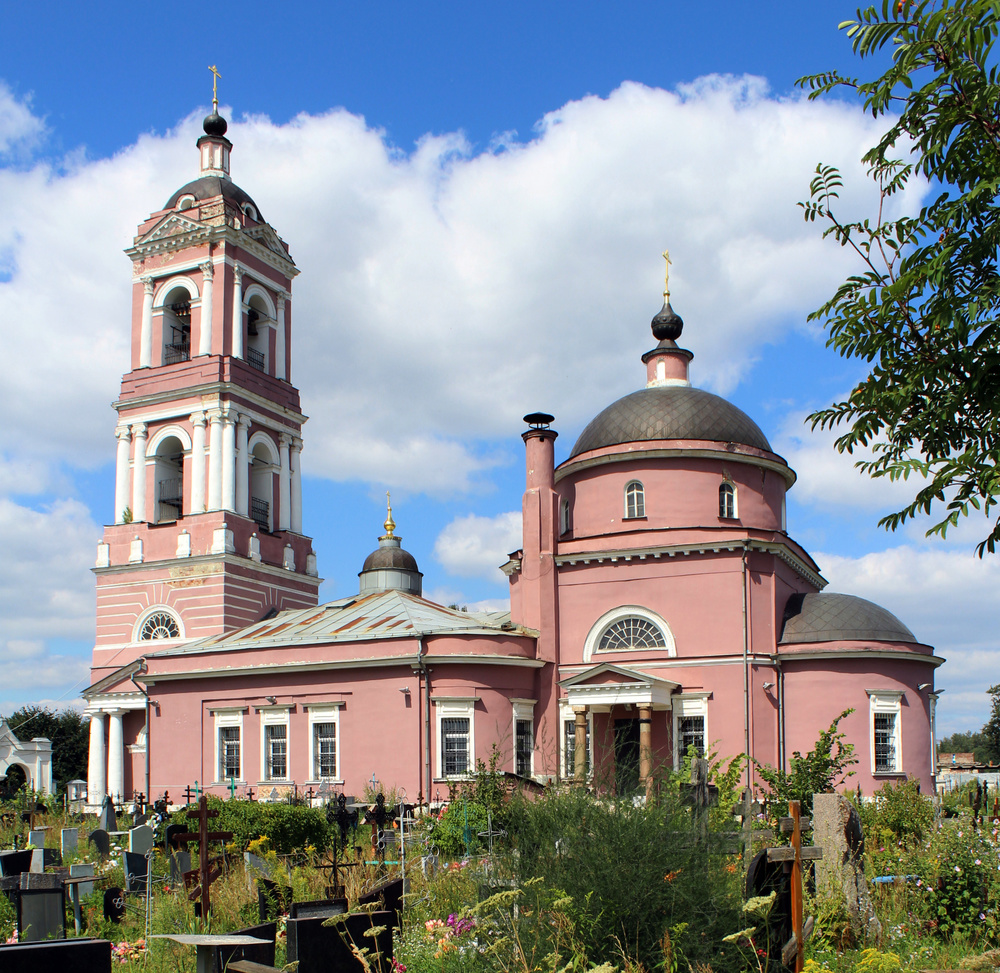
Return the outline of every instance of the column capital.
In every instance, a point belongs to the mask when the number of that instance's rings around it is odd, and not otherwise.
[[[252,423],[252,418],[248,415],[244,413],[239,415],[238,420],[239,425],[244,427],[248,429]]]
[[[207,409],[205,413],[211,422],[221,422],[224,415],[224,409],[216,407],[216,408]]]
[[[214,278],[214,265],[211,259],[199,264],[199,268],[206,279],[210,280]]]
[[[143,422],[132,424],[131,429],[133,435],[138,438],[147,438],[147,424]]]
[[[279,446],[289,447],[292,442],[294,438],[291,434],[284,432],[280,432],[278,438],[279,442]]]
[[[115,434],[117,439],[129,441],[131,435],[130,428],[127,424],[116,426]]]
[[[233,268],[234,279],[237,283],[240,282],[244,274],[243,270],[238,263],[234,263]]]
[[[303,445],[303,439],[296,437],[291,437],[291,445],[290,447],[293,452],[301,452]]]
[[[236,410],[231,407],[226,407],[219,410],[223,423],[229,425],[235,425],[238,419],[238,414]]]
[[[155,283],[153,278],[147,275],[142,277],[141,280],[143,284],[144,292],[147,295],[152,295],[155,288]]]
[[[207,419],[205,411],[196,411],[191,414],[190,420],[194,426],[205,426]]]
[[[281,308],[291,296],[288,292],[282,289],[278,289],[276,292],[276,302],[279,308]]]

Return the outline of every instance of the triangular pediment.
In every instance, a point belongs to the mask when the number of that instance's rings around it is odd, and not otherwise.
[[[660,681],[646,674],[621,666],[609,663],[603,663],[561,681],[560,685],[566,688],[590,685],[598,686],[605,685],[620,685],[632,683],[639,685],[646,685],[654,681]]]
[[[270,225],[266,224],[260,224],[256,226],[245,228],[244,232],[248,236],[262,244],[276,254],[287,260],[291,259],[280,238]]]
[[[613,706],[621,704],[646,705],[661,709],[670,708],[672,695],[680,688],[679,684],[626,667],[604,662],[559,682],[571,706]]]
[[[142,245],[203,230],[203,225],[196,221],[177,213],[172,213],[165,217],[141,238],[137,241],[136,245]]]

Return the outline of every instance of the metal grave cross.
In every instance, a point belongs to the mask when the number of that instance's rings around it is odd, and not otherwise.
[[[200,898],[202,919],[207,919],[210,911],[210,884],[221,876],[221,870],[217,867],[219,859],[209,859],[209,841],[226,841],[232,839],[233,832],[208,832],[208,820],[218,816],[219,811],[207,808],[207,796],[202,795],[199,802],[198,812],[188,813],[188,818],[198,821],[198,831],[185,833],[176,836],[178,841],[197,841],[199,846],[199,884],[189,892],[189,899],[193,901]]]

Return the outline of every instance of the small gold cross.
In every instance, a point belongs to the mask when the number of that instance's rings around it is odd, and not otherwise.
[[[671,263],[672,263],[669,256],[669,250],[665,250],[661,255],[666,261],[665,275],[664,296],[669,298],[669,275]]]
[[[212,65],[207,68],[213,75],[213,110],[216,114],[218,107],[217,88],[217,82],[221,76],[215,65]]]

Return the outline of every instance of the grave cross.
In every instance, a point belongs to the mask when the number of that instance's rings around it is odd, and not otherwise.
[[[800,801],[789,801],[789,817],[779,819],[779,828],[784,833],[791,832],[791,845],[768,849],[767,856],[769,861],[791,862],[791,895],[793,934],[782,950],[782,962],[789,967],[794,956],[796,973],[802,973],[804,966],[804,945],[813,930],[814,920],[812,916],[803,921],[803,896],[802,861],[818,860],[823,857],[822,848],[814,846],[802,847],[801,830],[811,830],[812,819],[800,817]]]
[[[202,919],[207,919],[210,911],[210,884],[221,876],[221,870],[215,867],[220,859],[209,859],[209,841],[221,840],[226,841],[233,838],[232,832],[208,832],[208,818],[218,817],[219,811],[207,808],[207,796],[202,795],[199,801],[198,811],[187,815],[198,822],[198,831],[184,833],[176,836],[178,841],[197,841],[199,846],[199,883],[189,894],[189,899],[193,901],[200,898]]]
[[[774,832],[769,829],[755,829],[754,824],[757,817],[764,809],[758,801],[754,800],[752,790],[748,787],[743,790],[741,802],[733,806],[732,815],[741,819],[741,839],[743,860],[745,869],[749,868],[752,858],[753,840],[769,840],[774,838]]]
[[[235,777],[231,776],[229,779],[228,789],[229,788],[230,799],[234,799],[236,788],[236,784]]]
[[[185,804],[191,804],[194,796],[194,792],[191,786],[187,785],[185,788],[184,794]]]

